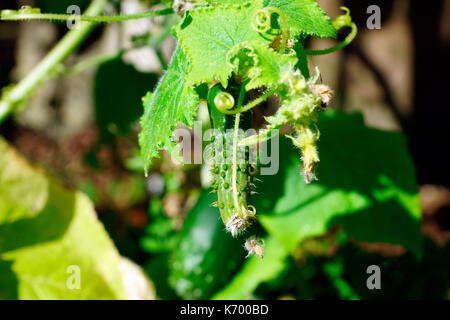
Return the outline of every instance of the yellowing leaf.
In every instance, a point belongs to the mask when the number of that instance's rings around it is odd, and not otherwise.
[[[97,218],[93,205],[85,194],[68,190],[30,165],[0,137],[0,273],[0,297],[27,299],[122,299],[126,298],[123,282],[123,275],[119,268],[121,258],[110,238]],[[9,289],[13,291],[4,292]]]

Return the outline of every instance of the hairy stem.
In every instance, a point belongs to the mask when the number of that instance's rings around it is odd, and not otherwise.
[[[98,23],[115,22],[140,19],[159,16],[167,15],[175,13],[172,8],[168,8],[161,10],[127,15],[107,16],[100,16],[93,12],[88,12],[84,15],[53,14],[41,13],[20,13],[20,11],[3,11],[1,17],[2,20],[6,21],[29,20],[40,20],[63,21],[73,20],[78,21]]]
[[[341,49],[350,44],[355,38],[358,32],[358,29],[355,23],[351,23],[350,28],[351,26],[351,31],[347,37],[342,42],[335,46],[327,49],[321,50],[305,50],[305,54],[309,56],[322,55],[332,53]]]
[[[80,22],[79,26],[69,31],[61,40],[33,70],[22,80],[16,85],[9,89],[9,88],[2,93],[2,97],[0,101],[0,124],[10,114],[17,109],[21,102],[23,102],[33,91],[37,87],[49,76],[56,66],[63,62],[72,52],[76,50],[83,40],[87,37],[94,27],[94,24],[86,22]],[[97,15],[102,13],[107,3],[107,0],[94,0],[90,5],[86,11],[86,15]]]

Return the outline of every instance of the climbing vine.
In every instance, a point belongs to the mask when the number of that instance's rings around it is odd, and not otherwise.
[[[81,16],[41,13],[39,9],[25,7],[19,10],[4,10],[1,14],[1,20],[46,20],[63,21],[73,19],[86,23],[84,29],[70,30],[66,44],[47,58],[46,62],[27,80],[3,92],[0,104],[0,117],[6,117],[38,85],[55,65],[62,62],[76,46],[89,30],[91,23],[114,22],[173,14],[181,15],[181,21],[171,30],[179,43],[167,68],[156,89],[143,100],[145,110],[141,120],[142,130],[139,137],[145,169],[150,167],[159,150],[164,149],[181,161],[173,134],[180,121],[191,127],[201,100],[207,100],[212,127],[217,130],[211,152],[211,170],[213,177],[213,189],[218,199],[213,205],[218,207],[227,230],[234,236],[242,235],[257,218],[257,208],[249,202],[256,188],[258,164],[249,161],[249,148],[275,137],[282,126],[289,125],[293,131],[286,135],[299,150],[302,163],[301,173],[307,184],[317,179],[315,171],[320,160],[317,145],[320,135],[317,123],[319,113],[326,108],[333,96],[333,90],[321,82],[319,69],[310,79],[306,56],[326,54],[336,51],[347,45],[355,38],[357,30],[348,10],[332,22],[314,0],[219,0],[187,2],[176,0],[171,8],[126,16],[99,16],[106,1],[95,0],[86,14]],[[252,127],[252,110],[272,96],[277,96],[280,106],[275,114],[266,118],[267,126],[254,135],[246,136],[243,132]],[[308,36],[336,38],[338,31],[347,27],[351,30],[347,37],[337,45],[329,49],[314,51],[303,48]],[[264,242],[249,233],[245,246],[250,254],[256,254],[262,257]],[[207,95],[199,93],[206,85]]]
[[[307,55],[325,54],[338,50],[351,42],[356,34],[356,27],[352,22],[348,10],[332,23],[314,1],[262,1],[254,0],[240,4],[224,2],[194,9],[187,12],[182,21],[175,29],[182,53],[188,59],[184,69],[185,81],[179,88],[182,99],[175,101],[181,106],[191,105],[188,102],[201,98],[192,90],[190,95],[184,95],[189,90],[206,84],[209,88],[208,105],[214,129],[219,130],[212,153],[213,162],[211,168],[214,179],[213,188],[219,198],[213,205],[218,207],[227,230],[235,237],[245,232],[256,219],[256,208],[248,203],[255,188],[256,165],[249,162],[248,147],[273,138],[282,126],[288,124],[293,128],[293,133],[286,135],[300,151],[303,165],[301,173],[306,183],[316,180],[315,169],[319,160],[317,144],[320,134],[317,124],[318,114],[325,109],[333,96],[333,92],[327,85],[319,83],[320,75],[318,70],[312,79],[298,69],[299,59],[306,59]],[[275,115],[266,118],[268,125],[256,135],[244,136],[242,131],[251,127],[252,110],[273,95],[277,96],[280,106]],[[345,27],[351,27],[351,32],[343,42],[332,48],[320,51],[307,51],[296,45],[310,35],[321,37],[335,37],[337,31]],[[245,244],[248,252],[263,257],[262,243],[252,234]],[[156,90],[154,99],[146,106],[148,115],[143,117],[142,124],[144,128],[155,114],[157,94],[165,95],[164,91]],[[160,146],[173,153],[173,140],[166,144],[162,140]],[[150,150],[142,149],[148,165],[151,160],[147,157],[155,151],[152,144]],[[145,130],[141,135],[141,144],[146,147],[147,134]],[[303,19],[294,19],[300,14]],[[226,161],[231,154],[231,163]]]

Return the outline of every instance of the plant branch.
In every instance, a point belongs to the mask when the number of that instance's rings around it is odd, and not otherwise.
[[[54,69],[68,57],[72,52],[76,50],[81,43],[91,32],[95,25],[87,22],[80,22],[77,28],[70,30],[61,40],[33,70],[22,80],[18,84],[3,89],[0,104],[0,123],[19,107],[19,106],[33,91],[37,87],[46,79],[47,79]],[[86,15],[97,15],[102,13],[107,3],[107,0],[94,0],[90,5],[86,11]]]

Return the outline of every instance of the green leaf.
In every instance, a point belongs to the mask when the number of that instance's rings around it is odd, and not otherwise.
[[[271,280],[278,276],[286,267],[286,260],[289,255],[282,243],[275,237],[267,237],[265,241],[265,255],[262,260],[255,256],[250,257],[239,272],[224,289],[214,295],[213,299],[220,300],[234,300],[251,299],[253,298],[252,294],[260,284]]]
[[[81,193],[68,190],[61,186],[52,179],[47,177],[39,170],[31,166],[2,139],[0,139],[0,274],[0,297],[27,299],[125,299],[125,291],[122,283],[123,276],[119,267],[121,258],[97,217],[92,204],[88,198]],[[69,289],[67,283],[72,275],[70,266],[78,266],[80,273],[80,289]]]
[[[320,37],[329,37],[336,38],[337,32],[330,19],[326,14],[319,6],[315,0],[264,0],[264,7],[275,7],[281,10],[285,14],[288,25],[290,29],[290,36],[293,37],[304,34]]]
[[[246,41],[260,40],[268,44],[271,42],[265,39],[262,35],[252,28],[251,22],[254,13],[262,8],[262,0],[257,0],[239,5],[231,5],[215,7],[208,7],[191,10],[186,16],[178,28],[177,34],[181,45],[190,62],[190,67],[188,77],[188,84],[192,85],[196,84],[200,84],[204,82],[210,83],[218,79],[226,88],[228,79],[232,71],[232,67],[228,64],[226,59],[228,51],[241,42]]]
[[[127,135],[131,127],[142,114],[142,96],[149,90],[153,90],[158,80],[157,74],[153,73],[143,73],[138,71],[131,65],[125,63],[119,56],[100,65],[96,72],[94,88],[94,97],[96,121],[100,131],[100,141],[107,142],[116,134]]]
[[[228,54],[227,60],[233,65],[236,72],[240,72],[244,78],[250,79],[245,88],[249,90],[264,86],[269,87],[278,83],[280,80],[282,72],[292,70],[297,62],[296,54],[281,54],[268,47],[265,43],[258,41],[246,42],[248,41],[239,44],[231,49]]]
[[[306,78],[304,79],[309,79],[310,77],[310,72],[308,66],[308,61],[307,56],[305,52],[304,46],[301,39],[294,44],[294,50],[296,54],[298,61],[295,67],[295,69],[299,69],[304,77]]]
[[[359,114],[346,114],[336,111],[331,111],[322,115],[319,122],[321,137],[319,141],[319,181],[306,186],[300,174],[300,163],[299,156],[287,139],[281,138],[280,163],[280,172],[275,176],[264,176],[260,194],[254,200],[258,205],[258,219],[269,233],[278,238],[285,246],[288,251],[292,251],[305,238],[323,235],[332,225],[341,225],[348,236],[360,241],[388,243],[401,245],[413,252],[419,258],[422,252],[421,213],[413,163],[407,149],[406,141],[403,134],[367,128]]]
[[[144,114],[141,119],[142,130],[139,137],[142,157],[145,165],[145,169],[148,169],[152,162],[152,158],[158,155],[158,150],[163,149],[167,150],[171,155],[181,161],[177,147],[173,137],[173,133],[178,123],[182,122],[189,126],[193,126],[193,121],[199,102],[199,97],[193,88],[186,84],[186,75],[189,64],[182,50],[178,47],[173,56],[169,67],[157,86],[156,90],[152,95],[148,95],[143,99],[144,103]]]

